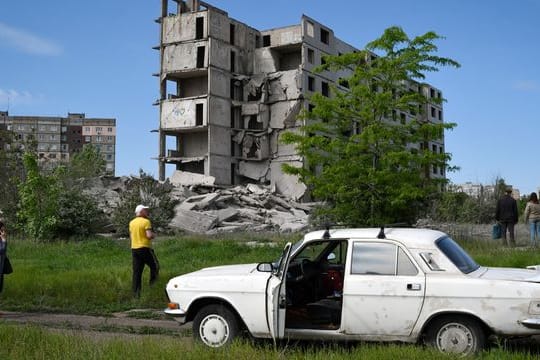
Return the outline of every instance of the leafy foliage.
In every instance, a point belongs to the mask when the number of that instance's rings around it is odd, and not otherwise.
[[[18,225],[26,234],[36,239],[49,239],[55,236],[55,230],[58,220],[58,198],[60,191],[59,181],[55,175],[41,174],[38,164],[36,154],[31,152],[25,152],[23,159],[26,177],[19,187],[20,207],[17,215],[19,220]]]
[[[134,209],[139,204],[143,204],[150,207],[150,216],[154,230],[161,232],[166,231],[170,220],[174,217],[175,213],[174,209],[178,202],[170,196],[174,187],[168,182],[160,183],[151,176],[140,170],[139,178],[134,178],[127,185],[127,190],[121,194],[119,205],[113,210],[113,223],[118,235],[127,236],[129,223],[134,216]]]
[[[17,215],[17,226],[22,232],[31,237],[40,240],[51,240],[59,238],[68,238],[74,236],[88,236],[97,232],[104,221],[104,214],[98,209],[96,201],[83,193],[81,185],[72,181],[74,174],[70,173],[71,166],[64,167],[60,166],[52,171],[42,171],[39,166],[36,153],[28,150],[24,155],[24,161],[25,179],[20,184],[18,193],[20,197],[19,208]]]
[[[98,148],[91,144],[87,144],[79,152],[74,155],[69,164],[67,173],[72,179],[85,178],[89,178],[99,176],[105,174],[106,162],[103,157]]]
[[[492,223],[494,219],[497,201],[503,194],[507,186],[503,178],[497,178],[493,187],[493,191],[487,191],[483,189],[478,196],[471,196],[463,192],[446,192],[442,193],[433,201],[429,215],[433,220],[441,222],[469,223],[480,224]]]
[[[66,189],[59,194],[58,203],[58,217],[55,230],[55,237],[66,238],[77,236],[81,236],[85,237],[96,233],[100,231],[105,223],[104,214],[98,207],[95,201],[90,197],[82,192],[80,189],[75,188],[73,189]]]
[[[426,72],[436,71],[443,66],[460,66],[455,60],[439,57],[434,54],[437,49],[433,42],[441,37],[432,32],[410,39],[399,27],[391,27],[378,39],[368,44],[365,50],[336,56],[325,56],[324,63],[317,70],[352,74],[339,82],[349,88],[346,92],[332,87],[332,98],[316,93],[309,100],[314,107],[303,112],[300,118],[305,121],[300,130],[285,133],[282,139],[285,143],[294,144],[307,165],[303,167],[284,166],[284,171],[297,176],[306,184],[314,197],[325,202],[326,207],[319,209],[318,216],[323,217],[328,221],[360,226],[399,222],[414,222],[420,209],[425,208],[432,196],[438,192],[447,181],[443,178],[434,178],[430,176],[432,167],[453,170],[447,165],[451,157],[448,153],[432,152],[429,148],[430,142],[442,140],[445,130],[451,129],[456,125],[451,123],[430,123],[422,114],[429,100],[412,86],[424,79]],[[421,113],[407,122],[400,122],[394,115],[399,112],[414,114]],[[436,102],[443,99],[429,99]]]

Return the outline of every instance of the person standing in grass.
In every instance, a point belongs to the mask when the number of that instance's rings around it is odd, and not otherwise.
[[[10,260],[7,260],[7,240],[6,229],[4,224],[1,220],[0,223],[0,293],[2,292],[3,288],[3,282],[4,274],[7,269],[7,262]],[[11,268],[11,265],[9,265],[9,268]]]
[[[498,200],[496,208],[496,213],[495,217],[497,221],[501,224],[502,236],[503,245],[509,245],[512,247],[516,246],[514,230],[514,226],[518,221],[518,217],[517,202],[511,195],[513,191],[511,187],[507,187],[505,191],[505,195]],[[510,237],[509,243],[507,240],[507,229]]]
[[[524,213],[524,220],[526,224],[530,224],[530,242],[531,246],[535,247],[538,245],[538,241],[540,237],[540,206],[536,192],[532,192],[526,205]]]
[[[155,237],[149,217],[149,207],[142,205],[138,205],[135,210],[136,217],[129,223],[129,229],[131,242],[132,256],[132,290],[135,297],[140,297],[143,270],[146,264],[150,269],[150,285],[156,282],[159,272],[159,264],[156,256],[151,246],[151,242]]]

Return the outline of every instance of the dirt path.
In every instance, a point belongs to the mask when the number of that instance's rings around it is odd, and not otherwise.
[[[112,334],[123,337],[127,336],[130,337],[147,335],[156,336],[172,336],[189,338],[191,334],[191,324],[179,326],[181,325],[172,319],[158,319],[161,315],[161,311],[146,310],[132,311],[112,314],[111,316],[98,316],[63,314],[39,313],[27,313],[0,311],[0,322],[25,325],[30,324],[36,325],[58,331],[63,331],[81,333],[92,333],[96,337],[110,337]],[[156,319],[137,318],[137,313],[143,313],[147,316],[155,313]]]

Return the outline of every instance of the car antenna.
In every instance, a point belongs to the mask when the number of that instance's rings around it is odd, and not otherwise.
[[[377,236],[378,239],[384,239],[386,238],[384,230],[384,226],[385,225],[381,226],[379,233]]]

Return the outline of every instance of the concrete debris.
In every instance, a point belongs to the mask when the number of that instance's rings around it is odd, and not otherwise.
[[[216,179],[212,176],[207,176],[200,174],[182,171],[176,171],[169,177],[169,181],[174,185],[181,185],[185,186],[196,185],[214,185]]]
[[[211,229],[215,227],[218,222],[218,217],[206,213],[187,210],[178,207],[175,209],[176,213],[170,224],[171,227],[185,230],[190,232],[197,233],[204,233]]]
[[[272,186],[251,183],[232,187],[214,186],[203,183],[187,185],[180,185],[175,181],[171,181],[173,188],[170,196],[179,201],[175,209],[175,215],[169,225],[171,230],[181,230],[193,233],[206,234],[214,234],[245,231],[254,232],[293,232],[307,230],[309,222],[309,214],[319,203],[299,203],[276,192]],[[87,188],[84,192],[99,200],[99,206],[107,215],[111,215],[114,208],[119,204],[120,192],[126,189],[132,178],[126,177],[119,178],[103,177],[85,182]],[[182,172],[176,171],[175,176],[177,181]],[[264,178],[263,170],[257,176]]]

